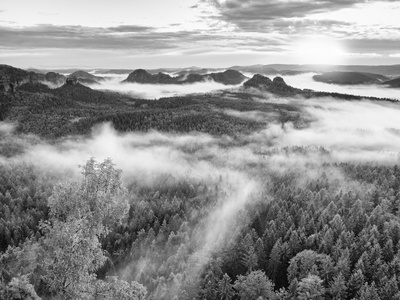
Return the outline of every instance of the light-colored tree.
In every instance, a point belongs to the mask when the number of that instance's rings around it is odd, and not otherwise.
[[[273,283],[269,280],[263,271],[258,270],[252,272],[245,276],[242,275],[238,276],[237,280],[235,281],[234,288],[242,300],[252,300],[257,299],[260,297],[263,299],[275,299],[274,287]]]
[[[308,276],[304,278],[298,283],[297,290],[297,295],[299,300],[322,300],[325,290],[323,286],[323,282],[321,278],[318,276],[309,274]]]
[[[40,300],[32,284],[30,284],[29,280],[27,275],[23,275],[21,276],[12,278],[8,285],[0,288],[0,298],[3,300],[19,300],[17,299],[26,300]]]
[[[332,260],[329,255],[323,254],[318,253],[312,250],[304,250],[298,254],[290,260],[290,264],[287,271],[288,273],[288,279],[291,283],[295,278],[299,281],[306,277],[310,274],[316,275],[323,279],[329,278],[329,274],[333,273],[333,265]]]
[[[82,181],[58,185],[54,190],[53,195],[49,200],[50,212],[50,221],[41,224],[41,228],[45,235],[43,246],[46,254],[42,265],[42,278],[50,291],[56,298],[65,299],[93,299],[96,295],[96,299],[112,299],[115,295],[119,299],[143,299],[146,292],[143,286],[136,283],[129,283],[113,277],[105,281],[97,280],[95,272],[106,262],[106,257],[99,240],[108,234],[112,225],[121,221],[127,213],[127,205],[124,201],[124,192],[120,177],[122,172],[115,168],[111,160],[107,159],[98,164],[94,159],[90,159],[82,168]]]

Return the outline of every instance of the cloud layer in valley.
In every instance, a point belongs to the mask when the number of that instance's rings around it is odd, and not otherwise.
[[[368,97],[388,98],[400,100],[400,93],[399,89],[395,88],[390,88],[386,86],[382,85],[342,85],[330,84],[316,81],[312,78],[315,73],[306,73],[302,74],[293,76],[283,76],[286,83],[294,87],[305,89],[311,89],[317,91],[332,92],[348,94],[357,95]]]
[[[226,85],[212,81],[207,81],[190,84],[183,84],[179,85],[173,84],[150,84],[128,83],[120,83],[122,76],[119,76],[102,82],[98,84],[89,85],[94,89],[117,91],[115,92],[125,93],[137,98],[152,99],[158,99],[162,97],[170,97],[195,93],[210,93],[219,90],[230,89],[241,86]]]

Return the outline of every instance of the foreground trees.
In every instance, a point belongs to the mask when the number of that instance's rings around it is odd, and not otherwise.
[[[14,245],[0,255],[0,299],[33,299],[44,298],[67,299],[168,299],[190,300],[195,299],[348,299],[400,299],[400,172],[398,167],[344,164],[327,166],[316,179],[306,179],[302,186],[295,186],[298,175],[291,173],[271,176],[269,180],[271,198],[263,199],[243,209],[249,221],[225,247],[212,254],[211,260],[192,274],[196,262],[191,259],[201,245],[196,231],[224,191],[217,182],[204,182],[174,177],[169,174],[155,178],[151,185],[127,184],[127,194],[120,184],[120,174],[108,159],[100,164],[91,159],[82,169],[82,180],[54,186],[28,168],[0,169],[0,224],[0,241],[13,241]],[[339,169],[348,182],[338,181],[333,176]],[[116,270],[123,272],[125,281],[106,275],[116,275]],[[39,211],[46,221],[34,222]]]
[[[35,296],[33,288],[27,280],[27,276],[31,275],[37,281],[37,286],[43,293],[59,299],[144,299],[146,291],[143,286],[135,282],[130,283],[111,277],[100,281],[95,273],[103,266],[107,259],[100,242],[109,232],[111,227],[119,224],[126,215],[127,209],[120,177],[121,171],[116,169],[109,158],[98,164],[94,159],[90,159],[82,168],[82,180],[78,182],[71,182],[56,186],[49,200],[50,214],[50,219],[40,224],[41,231],[44,235],[37,243],[27,242],[19,248],[14,249],[9,248],[2,261],[15,261],[15,266],[9,267],[7,276],[12,278],[7,285],[2,287],[4,299],[15,299],[11,292],[17,288],[32,292],[32,300]],[[30,253],[32,257],[28,258],[26,253]],[[28,259],[22,261],[23,256]],[[20,274],[23,270],[27,274]]]

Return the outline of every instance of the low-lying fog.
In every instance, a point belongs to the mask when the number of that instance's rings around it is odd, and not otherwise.
[[[158,99],[164,97],[170,97],[195,93],[210,93],[218,90],[231,89],[242,85],[226,85],[212,81],[208,81],[189,84],[150,84],[128,83],[122,83],[120,82],[128,77],[124,75],[120,76],[107,77],[107,79],[98,84],[89,85],[91,88],[99,90],[109,90],[128,94],[136,98],[151,99]]]
[[[400,89],[392,88],[382,85],[343,85],[331,84],[315,81],[312,77],[317,73],[305,73],[300,75],[290,76],[282,76],[287,84],[297,88],[306,89],[311,89],[316,91],[333,92],[365,96],[396,99],[400,100]]]

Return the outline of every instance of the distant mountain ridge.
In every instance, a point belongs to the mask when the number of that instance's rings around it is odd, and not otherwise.
[[[165,73],[172,73],[178,75],[182,75],[186,73],[191,73],[204,74],[204,70],[206,70],[210,73],[228,69],[255,74],[272,75],[293,75],[310,72],[316,73],[335,72],[356,72],[381,74],[385,76],[396,77],[400,77],[400,64],[394,65],[327,65],[305,64],[258,64],[254,65],[236,65],[225,68],[219,67],[196,67],[196,66],[172,68],[145,69],[151,74],[156,74],[160,72]],[[46,69],[48,70],[31,68],[26,71],[33,71],[36,73],[42,73],[44,74],[51,71],[59,73],[68,74],[81,70],[95,74],[129,74],[137,68],[123,69],[91,68],[93,69],[82,68]]]
[[[302,65],[294,64],[269,64],[267,65],[237,66],[230,67],[230,69],[238,70],[242,72],[257,73],[267,75],[290,75],[290,73],[302,73],[311,72],[315,73],[336,72],[352,72],[371,73],[380,74],[386,76],[400,76],[400,64],[396,65],[322,65],[306,64]]]
[[[205,74],[189,73],[185,73],[181,75],[174,77],[164,73],[160,72],[156,74],[152,74],[143,69],[138,69],[129,74],[129,75],[126,79],[121,82],[125,83],[129,82],[131,83],[154,84],[183,84],[201,82],[205,81],[210,80],[227,85],[236,85],[242,83],[247,77],[238,71],[234,70],[227,70],[223,72],[211,73]]]
[[[371,73],[353,72],[341,72],[338,71],[334,72],[329,72],[312,76],[315,81],[333,84],[346,85],[374,84],[381,84],[381,83],[389,80],[389,78],[385,76],[378,74]]]
[[[386,85],[387,85],[394,88],[400,88],[400,76],[399,78],[391,79],[393,80],[386,81],[381,84]]]

